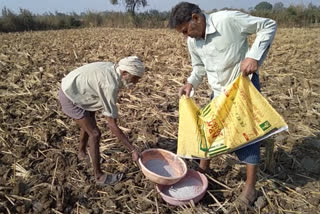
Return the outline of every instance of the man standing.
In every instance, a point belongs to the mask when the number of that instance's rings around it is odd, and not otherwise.
[[[144,64],[137,56],[131,56],[120,60],[118,64],[114,64],[110,62],[96,62],[85,65],[74,70],[62,79],[61,88],[59,91],[59,99],[64,113],[75,120],[80,127],[80,140],[78,158],[83,159],[88,158],[87,149],[87,145],[89,148],[89,152],[91,159],[97,184],[113,184],[121,180],[123,174],[106,174],[102,172],[100,165],[100,156],[99,145],[101,133],[97,126],[95,118],[95,111],[102,110],[109,127],[114,135],[118,138],[132,155],[133,162],[138,160],[139,153],[120,129],[115,121],[118,116],[118,110],[116,104],[119,90],[123,87],[129,87],[137,83],[144,73]]]
[[[259,91],[260,89],[259,78],[257,70],[265,58],[272,42],[277,28],[276,22],[270,19],[256,17],[237,11],[220,11],[209,15],[202,13],[198,5],[185,2],[181,2],[172,9],[169,20],[169,26],[188,37],[187,43],[192,63],[193,70],[185,85],[179,91],[180,96],[184,94],[189,97],[191,90],[197,88],[206,74],[209,84],[213,92],[211,98],[215,97],[222,93],[225,87],[237,78],[241,74],[250,77],[252,82]],[[256,192],[255,187],[256,181],[257,165],[260,159],[260,145],[257,143],[235,151],[240,161],[246,163],[246,173],[247,177],[245,185],[239,198],[246,206],[251,207],[256,199]],[[251,48],[249,50],[247,38],[251,34],[256,34],[256,38]],[[200,160],[200,169],[207,170],[209,166],[209,160]]]

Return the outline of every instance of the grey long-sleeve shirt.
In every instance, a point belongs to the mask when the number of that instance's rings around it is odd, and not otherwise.
[[[110,62],[95,62],[80,67],[70,72],[67,76],[62,79],[61,87],[66,96],[76,105],[85,110],[90,111],[95,111],[103,109],[103,115],[114,118],[118,118],[118,109],[116,104],[118,92],[122,85],[119,72],[114,64]]]

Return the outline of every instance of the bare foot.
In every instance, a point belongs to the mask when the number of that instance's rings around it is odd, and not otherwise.
[[[100,176],[96,178],[96,183],[99,185],[107,186],[108,185],[112,185],[118,183],[120,180],[121,182],[122,176],[123,178],[123,173],[118,173],[120,174],[103,174]]]
[[[258,198],[258,192],[252,187],[245,186],[242,191],[240,195],[238,197],[233,203],[234,206],[229,209],[227,213],[229,214],[232,213],[242,213],[246,213],[249,211],[256,211],[256,212],[264,208],[268,204],[267,201],[264,196],[259,196]]]
[[[243,190],[242,192],[232,204],[233,204],[228,210],[226,213],[228,214],[235,213],[247,213],[250,211],[254,211],[255,207],[254,208],[254,203],[256,199],[256,192],[254,189],[253,198],[252,196],[252,192],[247,190]]]
[[[251,203],[252,203],[256,200],[257,196],[257,193],[255,189],[254,188],[250,188],[245,186],[242,191],[240,195],[241,195],[241,197],[245,198]]]
[[[78,159],[82,161],[83,160],[89,160],[89,155],[85,152],[79,152],[78,155]]]
[[[103,184],[105,181],[107,177],[107,174],[102,174],[102,175],[96,178],[96,183],[99,184]]]

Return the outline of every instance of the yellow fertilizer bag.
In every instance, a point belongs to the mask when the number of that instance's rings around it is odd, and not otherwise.
[[[216,97],[207,105],[201,109],[197,106],[191,98],[181,97],[179,104],[179,119],[178,146],[177,155],[187,158],[208,158],[233,151],[242,147],[258,142],[275,134],[288,129],[286,122],[283,119],[259,92],[247,77],[239,76],[234,82],[227,87],[224,93]]]

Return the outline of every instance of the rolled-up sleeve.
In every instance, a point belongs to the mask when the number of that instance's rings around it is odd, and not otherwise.
[[[99,97],[101,100],[103,107],[103,115],[107,116],[108,117],[117,118],[118,116],[118,109],[116,104],[117,100],[117,96],[118,92],[117,90],[111,87],[103,88],[100,87],[99,90]]]
[[[187,82],[192,84],[194,88],[197,88],[200,84],[201,83],[203,78],[206,74],[205,68],[203,63],[196,51],[194,47],[194,43],[193,45],[192,42],[190,38],[188,38],[188,43],[187,41],[189,53],[191,58],[192,66],[193,69],[191,74],[189,78],[188,77]]]
[[[275,21],[271,19],[252,16],[238,11],[235,11],[233,18],[234,18],[234,23],[240,27],[241,32],[247,35],[256,34],[256,38],[249,51],[245,57],[251,58],[257,60],[259,65],[261,65],[267,54],[276,33],[277,25]]]

